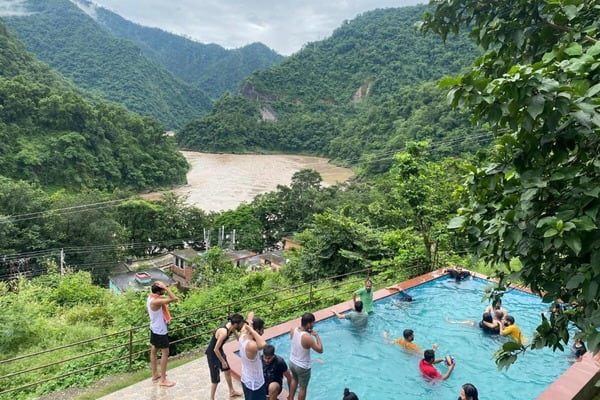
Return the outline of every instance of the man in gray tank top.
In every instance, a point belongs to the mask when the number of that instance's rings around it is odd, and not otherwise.
[[[319,353],[323,353],[323,346],[320,338],[317,332],[313,330],[315,322],[315,316],[311,313],[305,313],[301,319],[301,327],[293,328],[290,332],[291,341],[290,370],[292,374],[292,382],[290,388],[290,399],[293,399],[297,388],[299,388],[298,400],[305,400],[311,373],[311,362],[310,351],[311,349]]]

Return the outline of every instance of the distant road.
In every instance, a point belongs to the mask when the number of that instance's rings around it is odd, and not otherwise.
[[[302,169],[309,168],[317,171],[322,175],[324,185],[328,186],[347,180],[353,175],[351,169],[337,167],[328,163],[327,159],[323,158],[297,155],[260,155],[216,154],[185,151],[181,152],[190,164],[191,168],[187,175],[187,185],[171,190],[180,195],[187,196],[187,203],[208,211],[216,211],[233,209],[243,202],[250,202],[258,194],[275,190],[278,184],[289,185],[293,174]],[[141,196],[148,199],[156,199],[160,197],[161,192],[154,192]]]

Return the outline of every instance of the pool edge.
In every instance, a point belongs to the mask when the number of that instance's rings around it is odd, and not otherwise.
[[[595,361],[590,353],[587,353],[580,362],[576,362],[564,372],[538,396],[535,400],[581,400],[594,390],[595,383],[600,377],[600,364]],[[406,290],[444,276],[444,267],[388,287],[396,290],[390,290],[386,288],[378,290],[373,293],[373,301],[379,300],[395,294],[400,290]],[[231,370],[232,376],[239,380],[241,373],[241,359],[236,353],[239,349],[238,341],[234,340],[226,343],[223,347]],[[291,328],[300,326],[300,318],[297,318],[266,329],[263,336],[266,340],[288,333]],[[331,310],[335,310],[341,313],[352,309],[353,304],[352,299],[344,302],[313,312],[317,322],[333,317]],[[528,288],[517,285],[511,285],[512,288],[532,294],[537,295]],[[492,282],[487,276],[473,271],[475,277]],[[284,389],[278,398],[287,399],[287,393]]]

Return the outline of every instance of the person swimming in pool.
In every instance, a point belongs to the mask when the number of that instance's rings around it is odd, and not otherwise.
[[[524,344],[527,343],[527,339],[522,333],[519,327],[515,323],[514,317],[508,315],[503,318],[502,324],[500,324],[500,335],[505,336],[509,336],[516,342]]]
[[[359,400],[358,396],[353,392],[352,392],[347,388],[345,388],[343,394],[343,399],[341,400]]]
[[[353,327],[358,328],[366,328],[368,321],[368,314],[365,312],[363,312],[363,304],[361,300],[354,302],[354,311],[350,311],[350,312],[346,314],[342,314],[333,309],[331,311],[337,318],[341,319],[345,319],[350,321]]]
[[[389,344],[398,344],[406,351],[412,352],[416,354],[423,355],[423,351],[418,345],[414,343],[414,331],[411,329],[405,329],[403,332],[403,338],[399,338],[392,340],[389,339],[389,333],[386,331],[383,332],[384,341]],[[432,348],[436,351],[438,347],[437,344],[433,344]]]
[[[575,358],[571,361],[575,361],[577,362],[581,361],[583,356],[587,351],[585,344],[582,339],[578,338],[576,338],[574,344],[572,348],[572,353],[574,357]]]
[[[366,278],[364,287],[357,290],[352,294],[353,300],[355,303],[359,297],[362,302],[365,312],[369,314],[373,313],[373,292],[372,288],[373,284],[370,278]]]
[[[455,361],[448,365],[448,369],[445,375],[441,375],[440,372],[432,365],[438,363],[443,362],[443,359],[435,359],[435,353],[433,349],[429,349],[424,351],[423,358],[419,363],[419,369],[423,377],[428,380],[436,380],[438,379],[445,380],[449,378],[455,367],[456,363]]]
[[[502,318],[498,319],[494,319],[494,317],[488,311],[482,314],[482,319],[477,325],[475,320],[453,321],[447,318],[446,317],[446,322],[452,324],[460,324],[472,326],[477,326],[482,329],[486,333],[495,334],[499,334],[499,327]]]
[[[503,318],[507,316],[508,314],[507,310],[502,307],[502,300],[503,299],[499,298],[495,300],[494,300],[491,305],[486,306],[485,312],[491,313],[492,315],[496,312],[494,311],[498,311],[502,312]]]
[[[469,383],[466,383],[462,385],[460,395],[457,400],[479,400],[477,388],[473,385]]]

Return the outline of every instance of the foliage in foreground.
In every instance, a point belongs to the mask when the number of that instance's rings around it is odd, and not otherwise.
[[[482,167],[473,166],[462,196],[466,203],[450,226],[468,235],[472,250],[484,260],[496,266],[496,276],[500,278],[499,291],[511,282],[519,281],[544,296],[546,302],[562,299],[568,306],[560,316],[541,320],[532,348],[549,347],[562,350],[569,338],[568,327],[571,322],[580,330],[590,350],[600,352],[600,95],[600,10],[597,2],[576,0],[567,2],[535,0],[519,1],[506,0],[490,2],[433,0],[434,12],[426,17],[424,28],[439,33],[444,37],[464,26],[474,27],[472,37],[487,51],[466,74],[446,80],[454,105],[470,110],[476,123],[489,125],[497,131],[497,141],[489,164]],[[498,359],[498,367],[508,367],[525,348],[508,346]],[[509,265],[512,258],[519,258],[522,267],[516,270]]]

